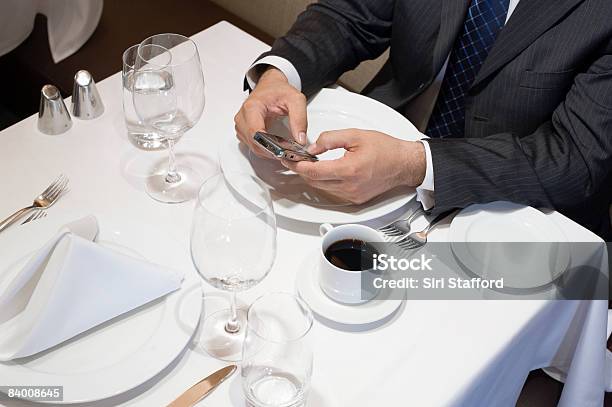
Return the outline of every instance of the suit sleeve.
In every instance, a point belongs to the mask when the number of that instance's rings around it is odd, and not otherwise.
[[[302,91],[308,97],[323,87],[335,82],[343,73],[354,68],[362,61],[375,58],[384,53],[390,42],[392,17],[395,0],[322,0],[311,5],[301,14],[288,33],[275,41],[271,50],[258,58],[273,55],[287,59],[297,70],[301,79]]]
[[[571,212],[606,188],[612,174],[612,42],[608,47],[607,52],[599,57],[586,72],[578,74],[564,101],[556,108],[550,121],[542,124],[533,134],[520,138],[512,134],[504,133],[482,138],[448,139],[429,139],[434,171],[435,195],[435,213],[456,207],[464,207],[473,203],[483,203],[499,200],[509,200],[519,203]]]

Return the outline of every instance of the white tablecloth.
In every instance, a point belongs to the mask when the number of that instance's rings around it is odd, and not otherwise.
[[[390,321],[368,330],[352,332],[318,322],[314,325],[315,351],[313,382],[308,405],[317,407],[346,406],[513,406],[530,370],[551,365],[563,365],[570,370],[561,406],[602,406],[607,305],[605,301],[516,301],[408,301]],[[31,200],[34,185],[45,185],[51,177],[63,171],[71,177],[71,194],[50,210],[49,215],[69,218],[85,210],[96,214],[107,232],[152,261],[178,268],[193,268],[188,252],[189,230],[193,204],[167,205],[156,203],[143,192],[144,168],[152,161],[165,159],[163,153],[138,152],[127,141],[123,124],[120,75],[116,74],[98,84],[106,109],[104,116],[92,121],[75,121],[68,133],[53,137],[38,134],[34,115],[0,133],[0,172],[4,174],[1,181],[0,213],[7,214]],[[207,105],[201,121],[177,146],[179,158],[203,166],[212,166],[217,157],[217,148],[225,137],[234,137],[233,116],[244,98],[242,79],[248,66],[267,46],[228,23],[222,22],[194,36],[199,48],[205,71]],[[191,345],[173,364],[149,382],[125,394],[92,404],[96,406],[159,406],[167,404],[192,384],[224,365]],[[279,219],[278,256],[271,274],[259,285],[239,297],[247,303],[266,291],[294,291],[297,259],[319,245],[317,225]],[[200,404],[210,406],[244,406],[240,376],[236,375]],[[576,241],[601,241],[598,237],[558,213],[546,215]],[[152,250],[146,242],[150,239],[165,239],[169,249],[163,253]],[[136,235],[140,224],[156,225],[158,236]],[[443,241],[448,233],[448,227],[439,227],[431,237]],[[601,257],[588,260],[601,265],[607,260]],[[10,401],[7,406],[31,405],[24,402]]]

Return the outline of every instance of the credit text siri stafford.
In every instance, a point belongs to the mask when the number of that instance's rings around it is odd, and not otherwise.
[[[374,288],[414,288],[435,289],[456,288],[475,289],[504,288],[504,282],[503,278],[497,279],[484,279],[477,277],[467,279],[458,277],[424,277],[420,278],[407,276],[395,278],[390,278],[388,276],[374,278],[372,281]],[[372,266],[373,271],[433,271],[432,264],[433,258],[429,258],[422,252],[419,257],[407,258],[396,258],[395,256],[386,254],[374,254]]]
[[[442,289],[446,288],[469,289],[475,289],[504,288],[504,282],[503,278],[497,279],[483,279],[479,278],[463,279],[458,277],[446,278],[425,277],[425,278],[406,277],[395,279],[389,279],[381,277],[377,277],[372,280],[372,284],[376,289],[385,288],[395,289],[404,288],[418,289],[422,288],[427,289]]]

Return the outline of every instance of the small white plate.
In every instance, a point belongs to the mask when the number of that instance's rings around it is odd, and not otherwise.
[[[399,209],[414,196],[414,188],[396,188],[363,205],[354,205],[335,199],[321,191],[307,185],[298,175],[282,166],[278,161],[259,158],[238,142],[235,138],[231,138],[220,147],[220,164],[224,171],[241,171],[258,177],[270,187],[276,213],[287,218],[306,222],[339,224],[362,222],[380,217]],[[424,136],[403,116],[391,108],[377,101],[355,93],[334,89],[324,89],[308,103],[308,139],[310,143],[314,142],[323,131],[351,128],[356,128],[379,131],[404,140],[418,140]],[[289,134],[285,120],[276,122],[269,131],[276,134],[285,136]],[[322,160],[330,160],[340,158],[344,153],[344,149],[333,149],[318,157]]]
[[[310,307],[314,312],[328,320],[342,324],[349,325],[363,325],[373,323],[381,320],[390,315],[401,306],[403,300],[385,299],[392,296],[396,298],[396,293],[392,294],[390,290],[382,290],[376,298],[379,299],[356,305],[347,305],[336,302],[323,293],[319,285],[318,280],[318,261],[313,265],[312,259],[318,255],[318,251],[315,250],[305,257],[300,266],[298,272],[296,279],[296,287],[299,295]]]
[[[188,345],[197,327],[202,309],[202,291],[200,279],[194,270],[188,269],[180,289],[163,297],[104,323],[48,350],[29,357],[0,363],[0,377],[4,386],[39,386],[62,385],[64,399],[59,404],[85,403],[104,399],[121,394],[146,382],[167,367]],[[112,241],[106,241],[99,244],[133,257],[144,257],[136,252]],[[4,280],[25,264],[26,258],[17,262],[3,273],[0,280]]]
[[[508,202],[498,202],[472,205],[462,210],[452,221],[449,232],[449,238],[452,250],[458,261],[464,265],[469,271],[482,278],[493,279],[504,278],[504,288],[534,289],[546,286],[555,280],[570,266],[570,256],[567,238],[556,224],[540,211],[531,207]]]

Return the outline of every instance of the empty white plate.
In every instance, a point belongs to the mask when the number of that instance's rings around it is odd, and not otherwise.
[[[559,227],[543,213],[531,207],[508,202],[494,202],[487,204],[471,205],[460,212],[452,221],[449,232],[449,238],[453,252],[457,259],[467,270],[484,279],[495,279],[504,278],[504,288],[531,289],[545,286],[555,280],[568,268],[570,261],[567,239]]]

